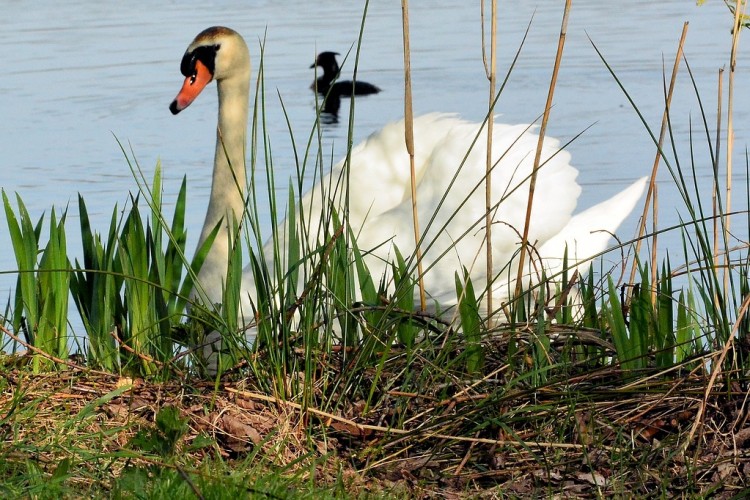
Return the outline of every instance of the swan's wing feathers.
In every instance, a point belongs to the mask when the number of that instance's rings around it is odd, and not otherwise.
[[[361,221],[366,216],[370,217],[377,216],[393,209],[411,198],[411,178],[409,157],[405,144],[404,119],[389,124],[371,135],[351,151],[351,168],[349,173],[350,191],[350,211],[354,221]],[[434,113],[414,118],[415,174],[419,188],[423,189],[422,183],[426,175],[431,179],[435,177],[430,160],[433,151],[442,143],[449,139],[455,127],[465,123],[453,115]],[[333,170],[340,172],[346,163],[342,162]]]
[[[567,244],[569,258],[571,263],[587,260],[591,257],[604,251],[611,240],[613,235],[628,215],[632,212],[643,193],[648,178],[644,177],[633,183],[629,187],[610,198],[574,216],[567,225],[541,247],[540,252],[541,256],[551,262],[554,259],[560,260]]]
[[[457,121],[443,141],[437,144],[429,159],[429,177],[425,177],[419,185],[420,219],[431,218],[437,205],[442,203],[437,220],[448,221],[446,230],[454,239],[470,228],[476,228],[474,238],[465,238],[465,243],[455,250],[462,253],[475,251],[481,243],[486,208],[484,192],[486,175],[487,149],[486,126]],[[525,222],[529,191],[529,181],[533,168],[538,139],[529,126],[496,124],[493,131],[492,200],[496,210],[493,216],[493,253],[496,259],[507,260],[516,250]],[[559,150],[559,141],[549,138],[544,143],[536,184],[529,235],[530,241],[544,242],[555,235],[568,223],[575,208],[581,189],[576,180],[579,171],[569,164],[570,156],[568,152]],[[444,225],[436,225],[436,230]]]

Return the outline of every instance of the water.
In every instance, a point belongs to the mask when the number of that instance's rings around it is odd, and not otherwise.
[[[281,95],[297,144],[305,144],[314,120],[313,72],[309,67],[318,51],[333,50],[345,54],[357,42],[363,3],[342,0],[258,2],[250,9],[245,2],[108,2],[39,0],[31,5],[18,1],[5,2],[0,44],[5,47],[0,85],[2,189],[20,193],[34,220],[54,207],[69,207],[69,252],[78,256],[77,194],[84,196],[95,227],[106,231],[114,205],[122,206],[137,186],[116,140],[133,153],[149,179],[158,160],[164,168],[167,200],[172,201],[183,174],[188,176],[190,249],[197,238],[208,197],[215,134],[215,92],[211,89],[187,110],[174,118],[166,108],[180,87],[179,61],[188,43],[204,27],[222,23],[246,35],[256,71],[263,39],[267,118],[279,183],[292,174],[293,156],[290,137],[279,100]],[[592,47],[592,42],[600,49],[657,134],[663,108],[663,70],[670,71],[684,20],[691,22],[685,48],[711,127],[716,121],[717,71],[728,64],[731,18],[722,1],[712,1],[700,8],[688,0],[618,2],[616,11],[606,2],[587,0],[574,3],[548,134],[566,142],[585,130],[569,147],[585,190],[579,206],[590,206],[651,171],[655,148],[638,117]],[[470,120],[482,120],[487,108],[487,84],[481,58],[478,2],[431,1],[410,3],[414,112],[453,111]],[[531,122],[542,113],[557,45],[563,2],[518,1],[500,2],[498,71],[504,75],[530,22],[528,39],[499,102],[500,121]],[[369,5],[359,65],[359,78],[379,85],[383,93],[357,102],[354,136],[357,141],[403,113],[400,1],[378,0]],[[710,167],[696,97],[683,65],[673,103],[673,125],[681,158],[688,163],[691,119],[697,146],[698,175],[704,187],[710,186]],[[660,177],[661,225],[674,224],[683,208],[666,170]],[[343,103],[341,124],[325,127],[325,145],[339,159],[346,145],[348,103]],[[735,139],[740,152],[748,142],[750,101],[741,97],[735,103]],[[0,221],[0,271],[15,268],[4,217]],[[739,90],[748,86],[747,58],[741,47],[736,82]],[[0,305],[5,303],[15,282],[14,274],[0,274]],[[661,239],[662,250],[680,248],[676,236]],[[625,238],[633,233],[635,215],[620,231]],[[352,73],[353,51],[342,72]],[[735,164],[745,163],[739,153]]]

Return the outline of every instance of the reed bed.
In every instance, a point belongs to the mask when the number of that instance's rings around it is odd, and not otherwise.
[[[687,26],[677,49],[659,135],[643,120],[656,152],[652,180],[638,236],[611,249],[620,262],[611,269],[594,260],[586,276],[566,270],[530,289],[517,288],[513,301],[488,307],[487,283],[472,283],[466,270],[455,270],[458,305],[453,318],[426,312],[420,251],[394,257],[388,278],[371,274],[347,220],[347,175],[319,188],[325,200],[319,214],[298,209],[308,171],[320,180],[331,163],[323,154],[319,118],[296,157],[297,178],[290,181],[286,207],[276,206],[273,149],[265,133],[265,91],[261,61],[253,109],[247,211],[237,223],[222,305],[188,300],[212,238],[191,257],[186,248],[187,181],[183,181],[172,216],[163,213],[161,172],[147,181],[131,153],[123,149],[139,189],[122,208],[115,207],[105,234],[90,226],[84,199],[78,201],[84,257],[70,260],[65,235],[66,213],[32,222],[20,198],[2,194],[18,266],[17,292],[1,319],[5,353],[0,360],[0,495],[40,498],[90,496],[135,497],[440,496],[515,497],[566,496],[736,496],[750,489],[750,415],[747,404],[750,345],[748,242],[733,240],[728,217],[750,219],[747,210],[730,213],[731,169],[720,171],[720,117],[714,131],[709,127],[697,87],[706,146],[686,160],[667,149],[673,138],[670,97],[678,78]],[[654,179],[661,164],[669,171],[684,201],[684,223],[660,229]],[[255,314],[256,343],[249,343],[237,320],[241,270],[248,259],[259,285]],[[666,230],[680,233],[684,263],[642,255],[640,247]],[[220,331],[224,340],[218,375],[210,378],[196,349],[210,331]],[[487,128],[502,87],[496,93],[495,28],[493,24],[488,74],[490,93]],[[701,199],[695,174],[707,160],[715,175],[712,200]],[[70,296],[83,320],[86,338],[69,339],[66,319]],[[745,3],[736,3],[731,55],[734,62]],[[403,0],[405,72],[409,81],[408,2]],[[259,226],[258,206],[269,202],[273,229],[269,233]],[[560,65],[570,1],[564,11],[556,68]],[[415,221],[416,249],[430,247],[424,232]],[[641,117],[637,104],[600,53],[603,62]],[[555,81],[553,76],[541,128],[548,121]],[[311,218],[326,221],[320,234],[309,233]],[[288,214],[290,233],[279,230],[280,214]],[[278,265],[268,269],[263,253],[271,250]],[[259,169],[265,169],[268,187],[255,184]],[[734,153],[731,139],[725,152],[728,164]],[[532,178],[527,215],[534,205]]]

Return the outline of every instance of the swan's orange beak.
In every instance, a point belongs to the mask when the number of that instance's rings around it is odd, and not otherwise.
[[[172,114],[176,114],[189,106],[214,77],[209,70],[200,60],[195,60],[195,72],[186,78],[181,89],[171,104],[169,108]]]

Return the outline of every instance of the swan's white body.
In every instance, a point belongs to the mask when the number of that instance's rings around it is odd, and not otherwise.
[[[445,307],[456,302],[454,273],[468,267],[475,283],[485,283],[484,247],[486,128],[445,114],[430,114],[414,119],[414,136],[419,220],[426,233],[423,259],[425,288],[433,300]],[[197,36],[183,57],[184,88],[171,106],[174,113],[186,107],[211,78],[217,80],[219,96],[219,123],[211,196],[199,247],[220,220],[222,227],[198,276],[204,299],[214,304],[221,301],[228,260],[227,251],[232,218],[241,219],[244,203],[246,138],[250,72],[249,53],[239,34],[226,28],[210,28]],[[406,256],[415,248],[413,236],[409,160],[404,143],[404,122],[391,123],[352,149],[350,166],[341,161],[330,174],[338,178],[342,168],[349,168],[349,221],[362,251],[373,250],[366,260],[374,276],[383,274],[394,257],[393,244]],[[560,150],[556,139],[545,139],[542,155],[542,166],[537,179],[528,240],[533,246],[530,269],[541,275],[541,262],[549,275],[559,269],[566,246],[571,267],[605,250],[612,234],[633,209],[643,191],[646,179],[641,179],[619,194],[577,215],[572,215],[582,188],[576,183],[578,171],[569,164],[570,154]],[[492,242],[494,267],[500,272],[492,294],[499,300],[509,297],[518,268],[514,265],[525,220],[528,186],[538,139],[528,126],[495,124],[493,135],[492,199],[498,208],[493,217]],[[249,317],[257,291],[252,271],[245,269],[242,282],[242,309]],[[307,214],[319,214],[323,200],[318,189],[302,197],[301,207]],[[213,66],[210,77],[197,91],[189,88],[201,74],[201,64]],[[328,179],[322,179],[320,185],[329,186]],[[321,223],[313,217],[310,224]]]

